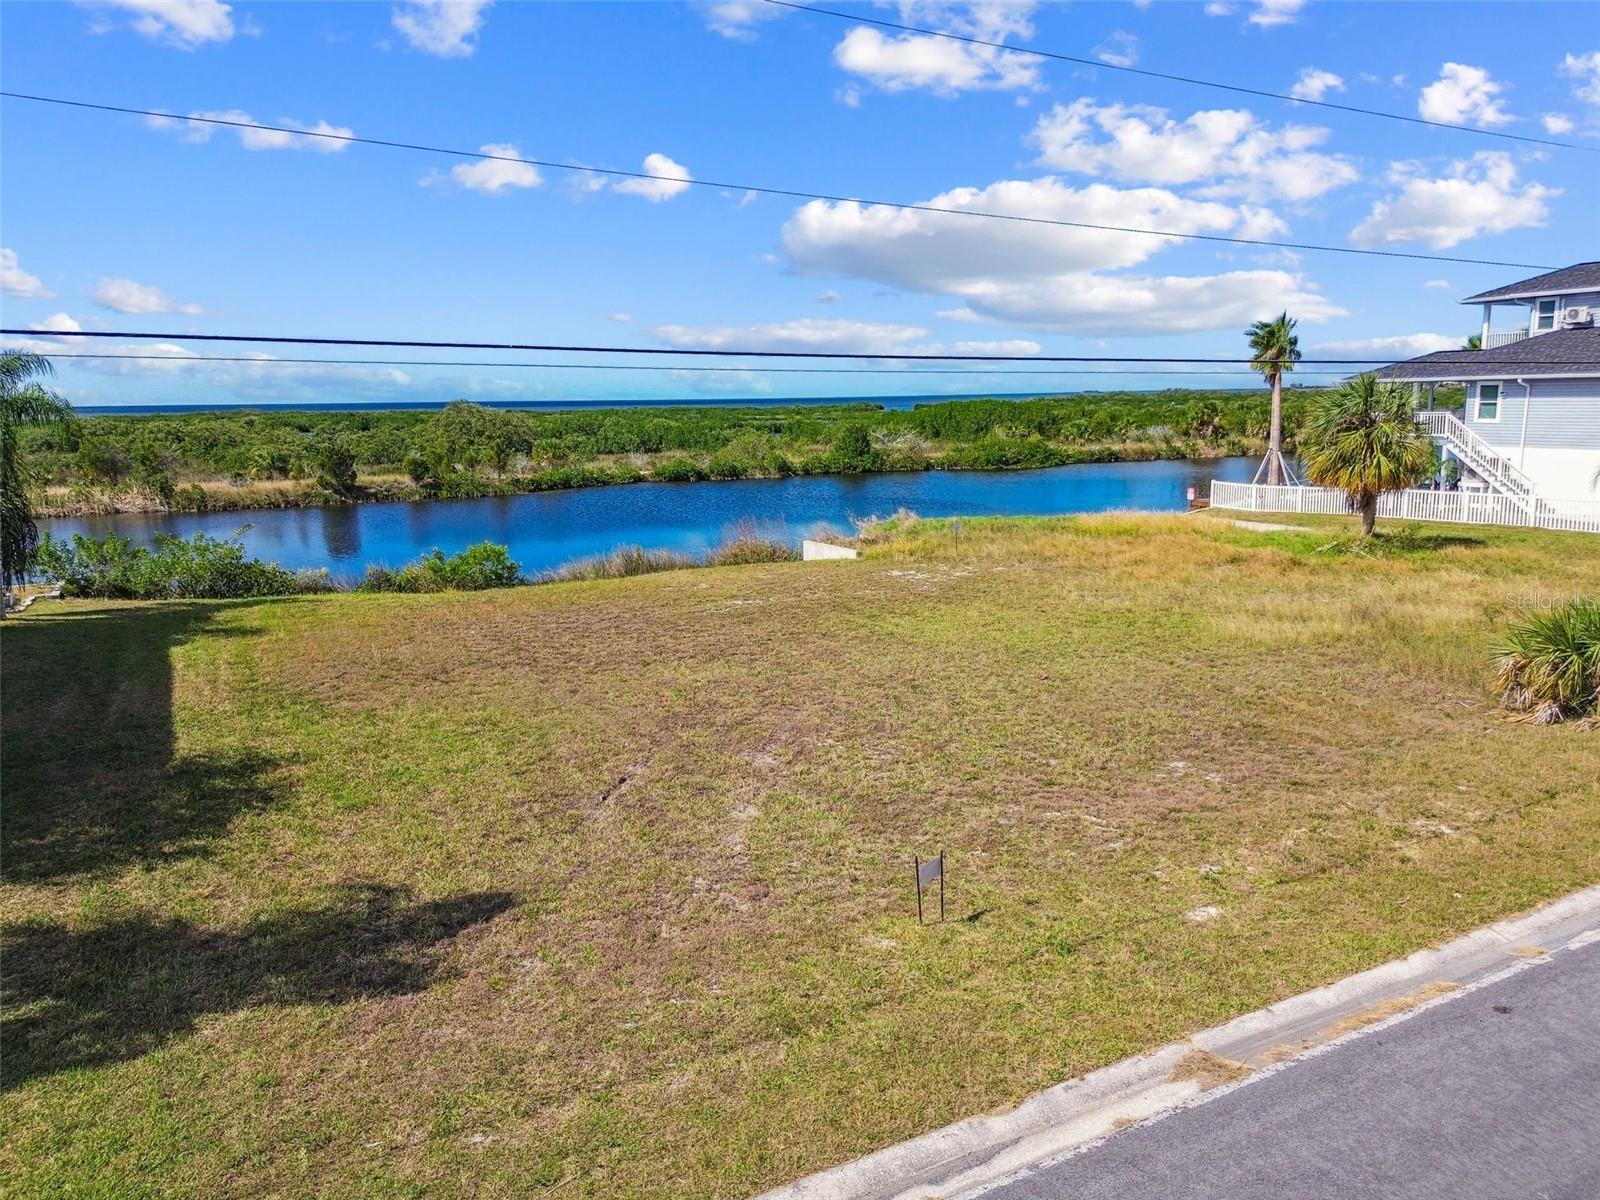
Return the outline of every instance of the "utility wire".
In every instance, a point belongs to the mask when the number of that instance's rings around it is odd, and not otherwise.
[[[281,133],[302,137],[407,150],[466,159],[511,162],[539,168],[704,187],[835,203],[852,203],[903,210],[1049,226],[1218,243],[1409,260],[1550,271],[1557,268],[1541,264],[1238,237],[1222,235],[1141,228],[903,202],[687,177],[654,175],[646,172],[598,167],[322,131],[197,115],[181,116],[173,113],[1,90],[1,97],[95,111]]]
[[[1069,55],[895,22],[788,0],[764,0],[774,6],[968,44],[995,48],[1011,53],[1088,66],[1173,82],[1300,104],[1482,136],[1592,153],[1600,152],[1600,146],[1590,146],[1532,136],[1460,125],[1399,113],[1295,96],[1284,93],[1111,63],[1102,60]]]
[[[1157,375],[1237,377],[1258,375],[1254,370],[1221,370],[1189,371],[1163,370],[1022,370],[1016,369],[988,370],[959,367],[937,368],[771,367],[686,367],[663,364],[658,365],[496,361],[305,358],[194,355],[174,356],[152,354],[52,352],[44,356],[53,359],[126,360],[181,364],[201,362],[244,363],[255,365],[336,365],[413,366],[624,371],[664,371],[704,373],[822,374],[917,375],[968,375],[981,378],[995,375],[1102,376],[1140,376]],[[1332,370],[1301,373],[1313,375],[1333,375],[1341,373]]]
[[[124,331],[41,331],[32,329],[0,328],[0,334],[38,338],[42,332],[50,338],[87,338],[312,345],[336,345],[468,350],[556,352],[701,357],[822,359],[826,360],[1063,363],[1100,363],[1250,365],[1252,359],[1161,356],[1084,356],[1000,355],[774,350],[706,349],[521,343],[503,343],[321,337],[159,333]],[[1392,362],[1391,358],[1301,358],[1299,363],[1325,365],[1357,365]],[[1541,365],[1578,365],[1551,360],[1541,360]]]

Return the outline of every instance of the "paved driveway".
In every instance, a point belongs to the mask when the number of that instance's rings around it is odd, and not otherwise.
[[[1359,1037],[1201,1104],[1121,1133],[1090,1149],[982,1193],[989,1200],[1397,1200],[1600,1200],[1600,943],[1593,943],[1475,989],[1382,1030]]]

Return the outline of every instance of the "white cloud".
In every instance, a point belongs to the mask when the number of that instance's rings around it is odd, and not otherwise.
[[[1444,279],[1431,279],[1424,282],[1423,286],[1428,289],[1441,290],[1454,290],[1452,283]]]
[[[760,24],[788,15],[790,10],[758,0],[710,0],[693,5],[701,15],[709,29],[726,38],[741,41],[755,40]]]
[[[1090,175],[1107,175],[1123,181],[1176,185],[1211,181],[1206,195],[1306,201],[1359,178],[1358,170],[1348,158],[1312,151],[1329,136],[1326,128],[1289,124],[1273,129],[1246,110],[1200,110],[1181,122],[1171,119],[1165,110],[1145,106],[1097,105],[1093,99],[1081,98],[1067,105],[1058,104],[1042,116],[1028,138],[1040,147],[1040,164]]]
[[[199,356],[196,352],[171,343],[119,343],[109,346],[101,346],[100,350],[107,353],[124,353],[141,357],[116,360],[90,360],[80,363],[86,368],[104,373],[124,375],[137,374],[172,374]]]
[[[640,196],[652,202],[658,202],[670,199],[689,189],[692,177],[688,169],[664,154],[651,153],[643,161],[643,172],[651,178],[646,179],[632,178],[621,180],[613,184],[613,189],[620,193]]]
[[[1346,312],[1307,286],[1299,275],[1277,270],[1252,270],[1209,276],[1157,276],[1105,275],[1083,272],[1030,281],[974,281],[968,292],[969,305],[985,317],[1045,330],[1112,336],[1157,336],[1216,329],[1234,329],[1288,310],[1304,321],[1321,321]]]
[[[1576,123],[1571,117],[1557,113],[1547,113],[1542,115],[1541,120],[1546,133],[1558,136],[1572,133],[1576,127]]]
[[[414,48],[428,54],[446,58],[471,56],[476,49],[475,36],[484,23],[484,14],[493,0],[406,0],[405,4],[392,10],[392,24]]]
[[[984,188],[956,188],[927,199],[926,205],[956,211],[954,215],[845,202],[811,201],[795,211],[782,231],[783,246],[795,268],[805,274],[859,276],[922,292],[944,291],[946,283],[988,273],[1048,275],[1068,271],[1125,267],[1139,264],[1173,238],[1001,220],[961,218],[961,210],[999,213],[1042,221],[1069,221],[1172,230],[1178,233],[1226,233],[1240,227],[1242,212],[1226,204],[1187,199],[1160,188],[1121,189],[1098,183],[1075,189],[1050,176],[1038,179],[1001,181]]]
[[[1101,272],[1138,265],[1176,239],[1042,224],[975,219],[843,202],[813,201],[797,209],[783,230],[783,245],[796,272],[861,278],[906,291],[957,298],[962,306],[939,314],[948,319],[985,318],[1038,329],[1097,334],[1156,334],[1231,327],[1287,308],[1312,322],[1343,311],[1305,285],[1299,275],[1281,270],[1242,271],[1210,277],[1112,276]],[[1187,232],[1261,234],[1277,220],[1262,210],[1185,198],[1159,188],[1120,189],[1099,183],[1076,189],[1050,177],[1028,181],[1003,181],[982,189],[958,188],[925,201],[934,207]]]
[[[659,339],[676,348],[728,350],[746,349],[864,353],[907,353],[907,343],[913,343],[926,336],[928,331],[919,326],[864,322],[842,319],[800,318],[785,322],[751,325],[743,327],[670,325],[657,326],[653,332]]]
[[[42,322],[30,323],[30,328],[36,331],[57,333],[68,332],[82,332],[81,324],[65,312],[59,312],[46,318]]]
[[[216,133],[225,130],[236,135],[242,147],[252,151],[301,150],[332,154],[344,151],[350,144],[346,139],[355,136],[352,128],[333,125],[321,119],[310,125],[292,118],[280,118],[272,123],[276,128],[263,128],[247,111],[235,110],[191,111],[188,119],[167,115],[148,116],[144,122],[151,129],[182,131],[183,140],[198,143],[209,142]],[[211,124],[215,121],[232,122],[228,125]]]
[[[96,0],[92,7],[127,14],[132,29],[145,38],[189,50],[209,42],[225,42],[231,39],[236,31],[231,15],[231,6],[218,0]],[[102,26],[97,32],[110,26]]]
[[[1600,105],[1600,50],[1581,55],[1568,52],[1558,68],[1558,74],[1581,81],[1573,90],[1574,97],[1591,104]]]
[[[711,373],[681,369],[669,372],[669,378],[684,385],[693,392],[707,394],[719,394],[746,395],[753,393],[766,394],[774,389],[769,377],[754,370],[722,371]]]
[[[1249,22],[1259,27],[1268,28],[1293,23],[1297,20],[1306,0],[1256,0],[1255,8],[1248,18]]]
[[[771,350],[860,354],[885,354],[1037,355],[1043,351],[1039,343],[1030,339],[962,340],[949,345],[923,341],[929,332],[922,326],[866,322],[843,319],[799,318],[785,322],[734,326],[702,326],[668,325],[655,327],[655,336],[676,348],[730,350]]]
[[[628,323],[634,320],[633,314],[618,311],[608,314],[606,319],[618,323]]]
[[[967,322],[982,321],[981,317],[971,309],[967,307],[937,311],[935,315],[943,319]]]
[[[1204,12],[1206,16],[1219,17],[1231,15],[1235,10],[1233,4],[1223,0],[1209,0],[1204,6]]]
[[[0,248],[0,289],[6,294],[21,298],[50,298],[54,294],[46,288],[40,279],[20,267],[17,253],[12,248]]]
[[[1442,351],[1460,349],[1466,339],[1462,334],[1422,333],[1355,339],[1350,339],[1326,342],[1313,347],[1313,351],[1356,356],[1370,356],[1404,358]]]
[[[1330,91],[1344,91],[1346,86],[1342,78],[1336,74],[1316,67],[1304,67],[1295,83],[1290,89],[1289,94],[1298,99],[1322,101]]]
[[[178,303],[157,287],[138,283],[128,278],[114,277],[101,277],[91,298],[102,307],[125,314],[179,313],[198,316],[203,310],[199,305]]]
[[[272,355],[256,352],[247,355],[251,362],[227,365],[215,373],[219,381],[241,391],[259,395],[290,393],[304,394],[323,386],[352,387],[373,391],[382,391],[411,386],[412,377],[397,368],[336,364],[297,363],[277,359]]]
[[[50,337],[33,338],[12,336],[1,348],[6,352],[33,354],[58,354],[73,348],[73,341]],[[81,331],[82,326],[66,312],[58,312],[38,322],[31,322],[28,328],[46,334],[55,334]]]
[[[921,349],[921,353],[936,353],[947,352],[961,354],[1003,356],[1037,355],[1042,352],[1041,344],[1030,339],[1007,339],[988,341],[957,341],[947,350],[941,346],[932,346]]]
[[[498,195],[509,189],[530,189],[540,187],[543,181],[539,171],[531,163],[516,161],[522,157],[517,145],[507,143],[480,145],[480,152],[491,157],[455,165],[449,173],[449,178],[461,187],[494,195]],[[442,181],[443,177],[435,173],[423,179],[424,185]]]
[[[1504,88],[1484,68],[1447,61],[1442,67],[1439,79],[1421,90],[1418,103],[1419,114],[1429,120],[1450,124],[1472,124],[1483,127],[1507,124],[1514,119],[1501,108],[1503,101],[1498,97]]]
[[[961,43],[944,38],[912,33],[892,35],[865,26],[851,29],[834,49],[835,63],[889,92],[923,88],[948,97],[963,91],[1033,89],[1039,85],[1039,66],[1034,58],[992,46]],[[901,0],[901,21],[993,42],[1031,38],[1033,2],[1005,3],[983,0],[967,4]]]
[[[1101,45],[1095,48],[1096,57],[1110,65],[1120,67],[1131,67],[1138,62],[1138,51],[1137,38],[1132,34],[1119,30],[1111,33]]]
[[[564,185],[569,195],[576,200],[582,200],[605,190],[608,185],[607,178],[591,170],[584,170],[567,174]]]
[[[838,291],[831,289],[826,289],[814,297],[813,302],[818,304],[829,305],[837,303],[840,297]]]
[[[1441,251],[1482,233],[1500,233],[1516,228],[1542,225],[1549,213],[1545,202],[1561,194],[1561,190],[1530,182],[1519,185],[1517,168],[1508,153],[1482,150],[1468,160],[1456,161],[1444,178],[1428,178],[1415,163],[1392,163],[1389,181],[1400,188],[1398,194],[1376,203],[1368,217],[1350,233],[1352,242],[1360,247],[1419,241]]]

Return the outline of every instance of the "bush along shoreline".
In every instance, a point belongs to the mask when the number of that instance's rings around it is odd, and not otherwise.
[[[174,415],[86,417],[56,428],[28,430],[29,450],[46,481],[36,511],[52,516],[145,511],[225,511],[369,502],[475,498],[641,482],[677,482],[899,471],[1028,469],[1097,462],[1219,457],[1262,452],[1266,436],[1267,399],[1254,393],[1173,390],[1157,393],[1113,393],[1018,400],[949,401],[896,411],[865,403],[767,408],[656,408],[545,412],[493,409],[460,401],[436,411],[217,411]],[[1310,389],[1287,398],[1290,447],[1296,421]]]
[[[358,583],[343,586],[325,568],[296,571],[248,557],[238,539],[216,539],[199,532],[189,539],[161,533],[150,547],[134,545],[130,539],[111,535],[99,540],[79,535],[61,541],[44,534],[34,574],[61,585],[63,596],[109,600],[237,599],[345,592],[425,594],[454,591],[475,591],[546,583],[627,577],[659,571],[799,560],[799,554],[787,545],[741,531],[702,558],[671,551],[653,551],[632,545],[529,577],[511,557],[508,547],[486,541],[451,556],[436,549],[402,568],[370,565]]]

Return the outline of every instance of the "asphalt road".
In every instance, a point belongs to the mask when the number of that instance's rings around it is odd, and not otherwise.
[[[1591,943],[1474,990],[1380,1031],[1358,1037],[1216,1098],[1117,1134],[1099,1145],[985,1192],[985,1200],[1427,1200],[1600,1200],[1600,943]]]

